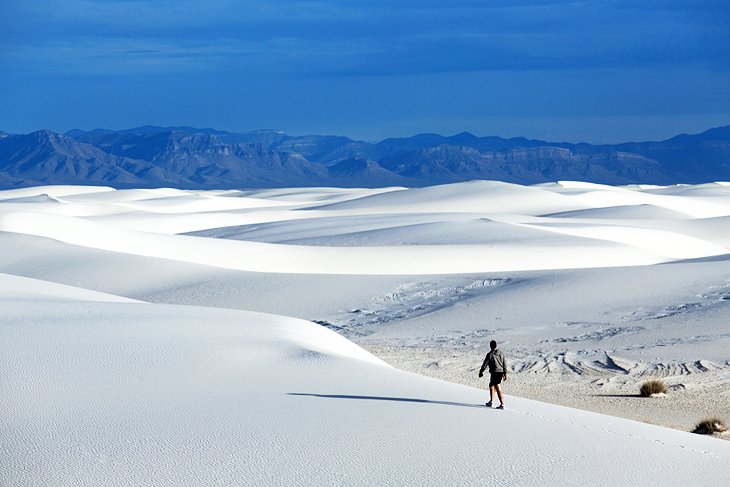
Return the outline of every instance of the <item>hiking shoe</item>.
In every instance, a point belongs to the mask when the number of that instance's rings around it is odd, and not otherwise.
[[[485,402],[486,407],[491,408],[492,406],[492,402],[490,401],[486,403]]]
[[[500,409],[502,410],[504,409],[504,405],[502,404],[500,404],[500,405],[496,407],[496,409]]]

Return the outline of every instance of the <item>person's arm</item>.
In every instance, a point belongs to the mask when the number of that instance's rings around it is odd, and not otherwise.
[[[483,377],[483,373],[485,369],[487,366],[489,354],[488,353],[484,360],[479,372],[479,376],[480,378]]]
[[[506,383],[507,379],[507,362],[506,358],[503,353],[502,355],[503,369],[503,379]]]

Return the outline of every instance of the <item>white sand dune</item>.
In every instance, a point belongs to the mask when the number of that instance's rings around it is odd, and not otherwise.
[[[701,239],[681,233],[647,228],[639,228],[619,225],[570,223],[558,224],[548,222],[543,224],[522,224],[534,228],[538,228],[572,236],[582,237],[628,245],[632,247],[661,255],[670,259],[687,259],[728,254],[728,247],[714,244]]]
[[[190,236],[157,234],[116,229],[84,219],[39,213],[7,212],[0,214],[0,231],[20,233],[45,237],[76,245],[131,254],[164,258],[231,269],[262,272],[339,274],[450,274],[476,272],[617,266],[653,264],[670,260],[665,257],[629,246],[597,241],[589,241],[582,245],[575,244],[569,253],[558,243],[549,241],[527,242],[517,245],[435,245],[360,247],[326,247],[283,245],[223,239],[212,239]],[[692,253],[693,258],[714,255],[702,247]]]
[[[730,204],[727,200],[727,192],[726,187],[719,183],[690,186],[686,185],[681,185],[661,187],[653,186],[631,186],[617,187],[577,182],[563,182],[538,186],[544,189],[565,195],[569,195],[589,206],[598,208],[615,206],[648,204],[680,212],[699,218],[705,218],[717,216],[726,216],[730,210]]]
[[[488,244],[493,245],[508,243],[519,245],[528,242],[551,243],[560,240],[559,245],[589,245],[599,243],[577,238],[567,237],[554,232],[481,218],[475,218],[473,214],[441,214],[420,213],[416,214],[402,214],[349,216],[332,216],[218,228],[191,233],[192,235],[248,241],[316,246],[350,247],[420,245]]]
[[[691,218],[690,215],[651,204],[640,204],[636,205],[625,205],[596,208],[565,212],[544,216],[577,219],[583,219],[638,220],[646,221],[657,220],[683,220]]]
[[[639,190],[584,187],[567,189],[562,185],[527,187],[495,182],[473,182],[410,190],[393,188],[376,193],[366,190],[345,190],[339,195],[313,188],[309,207],[304,202],[307,190],[258,192],[247,196],[231,197],[231,193],[164,191],[168,196],[145,197],[152,191],[133,191],[118,199],[115,191],[98,191],[93,201],[88,191],[75,197],[67,187],[62,190],[66,203],[10,203],[0,206],[0,230],[42,236],[77,245],[247,271],[360,274],[447,274],[476,272],[644,265],[683,259],[727,254],[724,238],[708,241],[692,234],[691,223],[701,219],[688,217],[672,220],[673,227],[653,228],[653,221],[635,220],[629,226],[603,218],[568,218],[536,216],[615,205],[625,209],[632,204],[642,209],[651,200],[660,208],[682,208],[677,214],[716,217],[724,206],[690,197],[646,194]],[[315,236],[318,240],[285,245],[228,238],[211,239],[177,235],[181,233],[247,225],[275,227],[280,234]],[[505,239],[505,234],[519,234],[518,227],[544,231],[544,239],[524,231],[528,238]],[[232,236],[232,232],[211,231],[204,236]],[[323,199],[346,200],[321,205]],[[338,234],[341,239],[333,239],[327,244],[320,243]],[[667,213],[656,224],[666,224]],[[236,232],[245,238],[247,228]],[[44,194],[58,193],[43,187]],[[276,199],[270,202],[264,198],[267,194]],[[555,233],[574,239],[557,238]],[[298,201],[280,201],[292,197]]]
[[[307,206],[311,206],[313,202],[317,202],[318,204],[333,203],[396,191],[406,190],[408,188],[398,187],[374,188],[342,188],[320,187],[307,187],[305,188],[282,188],[251,190],[252,191],[229,192],[224,195],[229,196],[236,196],[260,198],[270,201],[275,201],[294,205]]]
[[[0,192],[0,485],[475,485],[594,484],[596,479],[620,485],[722,485],[730,473],[730,442],[510,396],[506,412],[485,409],[485,391],[412,374],[388,366],[345,336],[415,371],[484,387],[475,377],[488,338],[496,337],[509,353],[512,374],[506,390],[543,389],[570,399],[572,382],[585,385],[581,408],[623,393],[647,375],[663,375],[686,406],[673,398],[661,404],[678,420],[660,421],[686,431],[699,414],[725,414],[730,373],[730,210],[730,185],[612,187],[573,182],[528,186],[479,181],[421,189],[377,189],[300,188],[246,191],[114,190],[110,188],[46,187]],[[654,422],[658,402],[625,405],[631,418]],[[324,326],[272,313],[320,321]]]
[[[29,196],[25,196],[14,198],[10,198],[2,200],[3,203],[30,203],[34,204],[43,203],[59,203],[60,201],[56,198],[50,196],[46,194],[41,194],[39,195]]]
[[[139,301],[110,294],[41,280],[5,274],[0,274],[0,288],[3,292],[2,297],[6,302],[32,299],[37,300],[67,300],[97,302],[114,302],[131,303]]]
[[[464,183],[459,183],[407,190],[393,191],[318,207],[327,210],[349,210],[354,213],[371,212],[387,213],[392,212],[452,212],[511,213],[531,215],[573,210],[586,207],[584,202],[577,202],[560,194],[532,187],[494,181],[471,181]]]
[[[87,194],[115,192],[114,188],[102,186],[85,186],[63,185],[53,185],[51,186],[41,186],[0,191],[0,200],[30,197],[45,195],[55,198],[71,195],[82,195]]]
[[[3,364],[3,391],[0,408],[3,419],[0,482],[7,486],[188,485],[372,485],[506,485],[543,483],[588,484],[599,478],[620,485],[642,485],[662,479],[666,485],[695,483],[720,485],[730,472],[730,444],[653,426],[509,397],[509,411],[490,411],[483,407],[484,392],[395,370],[336,334],[312,323],[264,314],[206,308],[140,304],[79,302],[71,299],[50,303],[43,296],[3,299],[4,319],[0,324]]]
[[[254,208],[229,211],[212,211],[188,213],[159,213],[137,209],[133,211],[123,211],[95,216],[90,219],[98,223],[121,229],[155,233],[174,234],[190,233],[204,230],[245,225],[253,225],[272,222],[311,218],[314,214],[294,211],[290,208]]]
[[[225,198],[195,194],[190,195],[170,196],[163,196],[129,202],[125,205],[131,209],[143,211],[166,214],[173,213],[194,213],[216,211],[226,211],[277,206],[281,206],[282,204],[261,199],[255,198]]]

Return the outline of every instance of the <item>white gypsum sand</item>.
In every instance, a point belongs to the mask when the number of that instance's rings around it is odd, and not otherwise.
[[[297,484],[458,485],[558,483],[586,484],[598,476],[621,485],[650,482],[661,476],[670,484],[695,481],[718,484],[729,472],[730,443],[621,419],[511,397],[509,411],[489,411],[481,405],[483,391],[402,372],[387,365],[335,333],[309,322],[272,315],[200,307],[102,301],[83,290],[74,298],[65,286],[53,297],[48,286],[37,299],[28,295],[35,284],[26,279],[20,284],[27,296],[2,300],[4,318],[0,328],[3,346],[2,445],[3,468],[0,475],[3,485],[288,485]],[[19,286],[17,278],[0,276],[0,286]]]
[[[523,400],[513,394],[687,430],[706,415],[730,418],[728,406],[730,319],[730,186],[723,184],[669,187],[614,187],[568,182],[531,186],[479,181],[421,189],[389,188],[378,190],[315,188],[244,191],[116,190],[109,188],[41,187],[0,192],[0,279],[2,386],[2,485],[189,484],[382,484],[471,485],[552,482],[585,484],[598,476],[621,484],[721,483],[730,471],[728,443],[644,424]],[[490,338],[498,339],[511,361],[505,417],[482,407],[485,391],[416,376],[388,366],[341,336],[345,336],[399,368],[483,388],[476,375]],[[634,398],[643,379],[662,376],[671,389],[665,399]],[[504,442],[500,454],[493,457],[490,435]],[[318,321],[322,326],[269,313]]]

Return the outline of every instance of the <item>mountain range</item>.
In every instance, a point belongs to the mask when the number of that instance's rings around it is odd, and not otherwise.
[[[405,138],[391,138],[375,143],[352,140],[348,137],[315,135],[293,136],[274,130],[235,133],[212,129],[145,126],[119,131],[100,129],[85,131],[76,129],[60,134],[46,129],[22,135],[0,132],[0,189],[51,184],[84,184],[123,187],[230,188],[305,186],[375,187],[399,185],[414,187],[476,179],[489,179],[528,184],[560,180],[576,180],[609,184],[659,184],[698,183],[730,179],[730,126],[719,127],[694,135],[679,135],[663,141],[603,145],[559,143],[522,138],[480,137],[466,132],[451,136],[421,134]]]

